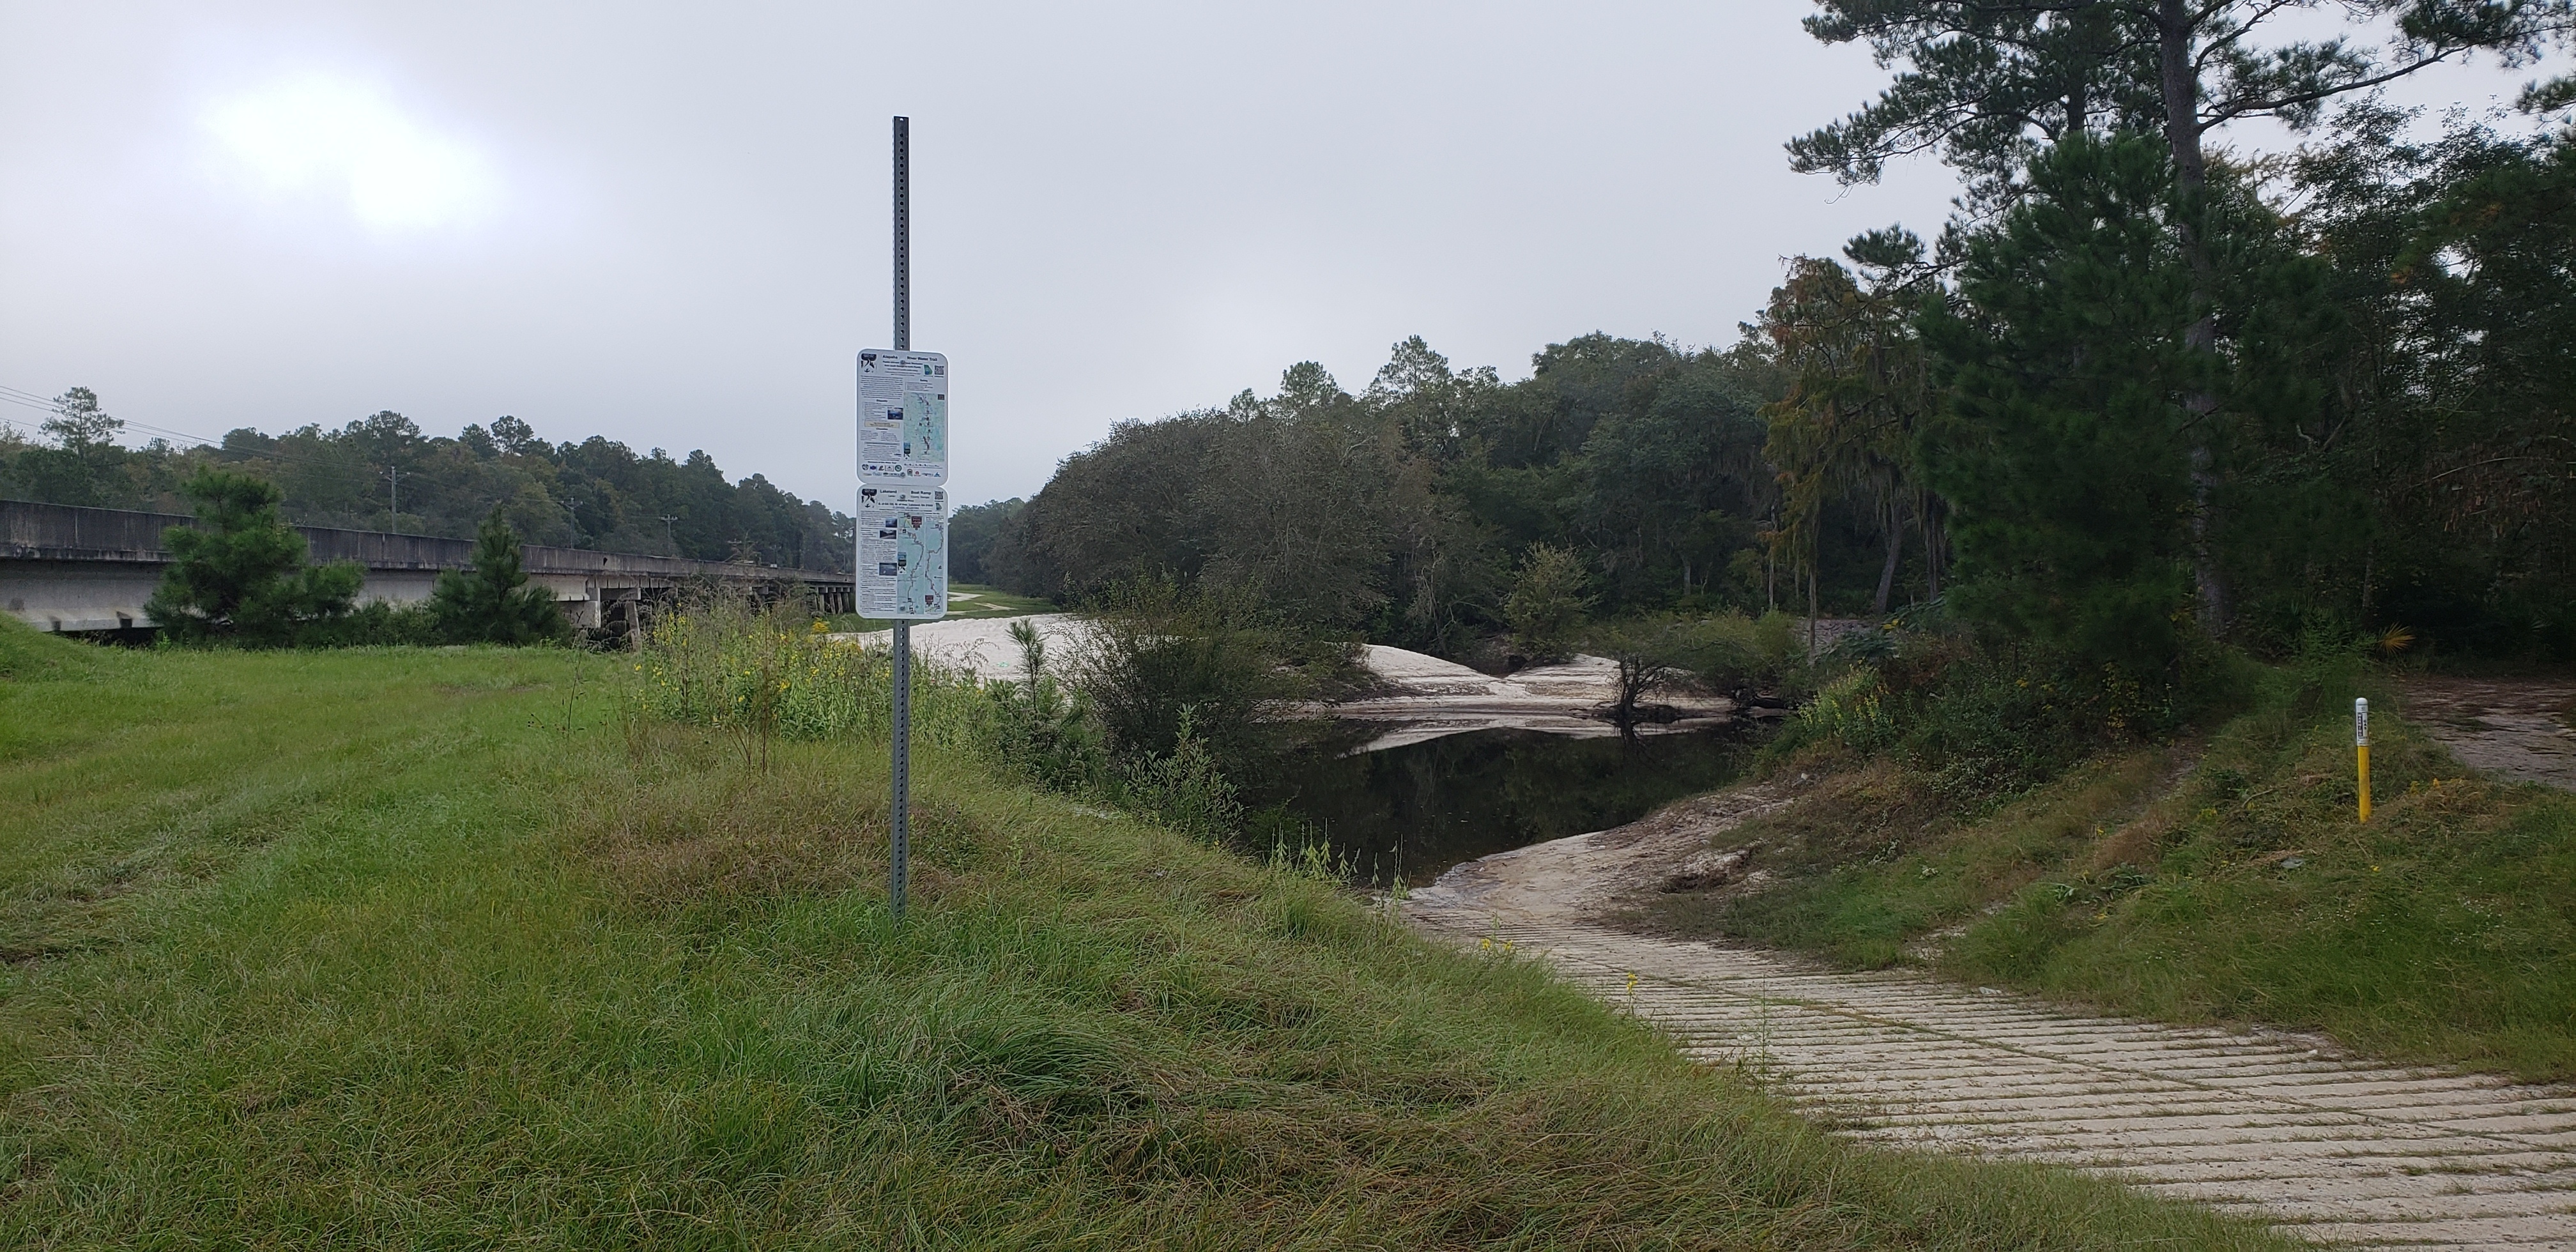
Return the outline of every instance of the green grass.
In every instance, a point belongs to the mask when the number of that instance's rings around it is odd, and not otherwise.
[[[2148,749],[2101,758],[1991,811],[1960,811],[1933,799],[1932,781],[1879,760],[1823,780],[1788,810],[1729,835],[1728,842],[1764,840],[1757,859],[1782,877],[1771,891],[1670,896],[1643,910],[1640,921],[1679,933],[1724,935],[1818,952],[1852,966],[1920,962],[1966,981],[2019,987],[2124,1012],[2186,1022],[2256,1022],[2319,1031],[2384,1057],[2457,1063],[2538,1080],[2576,1078],[2576,795],[2476,779],[2417,731],[2385,713],[2374,718],[2374,817],[2358,823],[2347,697],[2278,690],[2196,748]]]
[[[776,744],[764,769],[738,739],[629,716],[623,660],[562,652],[375,650],[298,654],[92,652],[0,627],[0,1194],[0,1246],[1108,1247],[2278,1247],[2261,1232],[2075,1176],[1851,1149],[1829,1141],[1728,1071],[1689,1066],[1655,1036],[1519,963],[1433,948],[1326,885],[1002,782],[973,759],[930,747],[919,755],[915,907],[899,927],[883,908],[884,744]]]

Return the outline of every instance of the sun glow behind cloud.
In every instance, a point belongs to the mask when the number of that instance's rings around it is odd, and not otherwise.
[[[501,198],[501,181],[490,160],[473,143],[425,124],[406,113],[379,83],[315,72],[283,78],[214,101],[199,115],[202,128],[214,141],[227,181],[268,203],[317,202],[346,210],[361,226],[380,234],[410,234],[469,226],[493,213]]]

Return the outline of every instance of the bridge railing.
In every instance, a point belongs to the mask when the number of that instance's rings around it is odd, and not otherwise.
[[[167,561],[162,538],[163,531],[174,525],[194,525],[194,519],[189,516],[0,500],[0,550],[22,559]]]
[[[0,500],[0,555],[19,559],[164,563],[170,560],[162,532],[174,526],[195,526],[195,518],[185,515]],[[630,574],[658,580],[705,579],[723,582],[770,582],[847,583],[852,575],[828,571],[782,569],[741,562],[712,562],[684,558],[528,544],[522,548],[524,566],[530,574]],[[315,562],[354,561],[373,570],[438,570],[470,567],[474,542],[465,539],[320,527],[300,527]]]

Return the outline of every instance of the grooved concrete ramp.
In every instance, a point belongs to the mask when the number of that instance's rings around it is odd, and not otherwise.
[[[2349,1060],[2321,1039],[2173,1026],[2080,1014],[2022,997],[1901,972],[1845,973],[1784,954],[1641,936],[1593,921],[1621,898],[1652,887],[1712,844],[1712,835],[1787,801],[1776,786],[1746,786],[1685,801],[1630,826],[1541,843],[1461,865],[1403,903],[1405,917],[1433,936],[1545,958],[1576,985],[1667,1030],[1690,1056],[1761,1075],[1833,1130],[1861,1141],[2047,1163],[2108,1174],[2157,1193],[2253,1216],[2319,1242],[2390,1246],[2576,1250],[2576,1089],[2516,1085],[2492,1077]]]
[[[2513,779],[2576,791],[2576,681],[2529,679],[2496,680],[2419,676],[2401,683],[2405,714],[2463,763]]]
[[[1419,921],[1464,943],[1497,942],[1544,957],[1576,985],[1669,1031],[1696,1060],[1739,1065],[1770,1081],[1837,1132],[1862,1141],[2056,1164],[2109,1174],[2150,1191],[2256,1217],[2318,1242],[2418,1247],[2576,1249],[2576,1090],[2513,1085],[2497,1078],[2341,1060],[2320,1041],[2075,1015],[2022,998],[1895,973],[1843,974],[1775,954],[1656,939],[1585,925],[1522,925],[1416,914]]]

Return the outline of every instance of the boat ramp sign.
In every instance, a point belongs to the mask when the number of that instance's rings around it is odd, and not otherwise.
[[[947,508],[948,445],[948,363],[945,354],[875,349],[858,355],[858,612],[880,620],[934,620],[945,616],[948,601]]]

